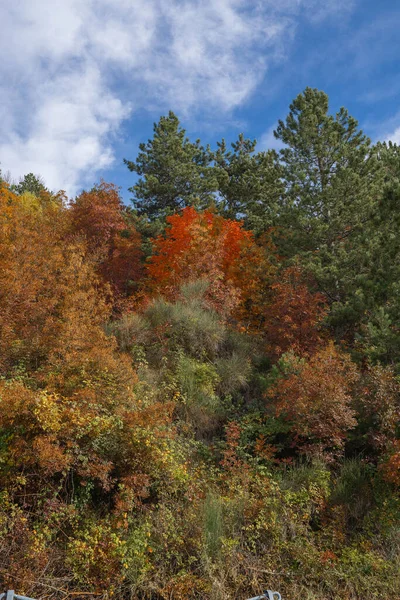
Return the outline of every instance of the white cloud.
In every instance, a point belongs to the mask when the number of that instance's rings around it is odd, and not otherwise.
[[[400,126],[393,131],[393,132],[389,134],[385,137],[385,141],[390,141],[397,144],[398,145],[400,145]]]
[[[388,142],[390,141],[400,146],[400,112],[398,112],[389,119],[384,123],[380,123],[376,129],[378,134],[377,137],[378,140],[382,140]]]
[[[304,8],[307,10],[310,20],[316,23],[320,22],[328,17],[332,15],[337,15],[342,19],[351,13],[355,5],[356,0],[327,0],[324,2],[320,2],[320,0],[304,0]]]
[[[270,63],[284,55],[286,46],[292,37],[297,17],[313,3],[312,13],[321,18],[336,10],[337,2],[328,3],[324,0],[282,0],[282,4],[266,0],[111,0],[16,0],[0,3],[0,21],[3,29],[0,38],[0,117],[2,125],[0,156],[1,166],[15,177],[30,171],[41,174],[51,189],[64,188],[72,195],[80,185],[93,181],[97,171],[113,164],[113,139],[123,121],[136,107],[173,108],[187,114],[206,108],[211,112],[227,112],[244,103],[264,77]]]
[[[257,149],[263,151],[275,149],[277,151],[278,151],[285,146],[279,139],[276,139],[273,133],[274,129],[276,129],[276,126],[272,126],[266,131],[262,135],[258,141],[257,145]]]
[[[400,112],[398,111],[383,121],[375,122],[377,121],[370,121],[364,124],[364,130],[367,129],[372,132],[371,138],[374,143],[381,142],[393,142],[400,146]]]
[[[43,83],[35,98],[36,106],[29,118],[28,125],[29,134],[10,132],[8,141],[2,140],[0,147],[0,155],[13,175],[30,172],[40,173],[50,187],[65,189],[73,193],[78,183],[78,177],[82,182],[91,181],[91,175],[98,169],[108,167],[112,162],[113,156],[110,146],[105,141],[108,135],[117,129],[121,121],[128,113],[129,108],[121,103],[119,99],[112,95],[104,88],[99,74],[95,67],[86,66],[84,70],[58,76],[54,80]]]

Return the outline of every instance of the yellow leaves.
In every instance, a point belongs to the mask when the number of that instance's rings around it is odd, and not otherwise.
[[[61,417],[58,398],[55,394],[51,394],[44,391],[39,396],[33,408],[33,413],[35,416],[43,431],[56,433],[61,429]]]

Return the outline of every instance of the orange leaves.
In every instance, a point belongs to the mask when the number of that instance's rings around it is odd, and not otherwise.
[[[328,311],[326,300],[322,294],[310,292],[304,280],[304,276],[298,267],[289,267],[281,274],[279,280],[272,284],[273,299],[266,312],[265,327],[270,353],[275,356],[279,356],[290,349],[297,353],[313,354],[322,343],[321,326],[322,322]]]
[[[133,228],[131,227],[124,230],[124,236],[120,235],[116,235],[110,246],[108,255],[100,267],[100,272],[106,281],[111,284],[112,288],[125,297],[131,294],[143,276],[141,242],[141,235]]]
[[[83,191],[71,205],[69,212],[72,233],[77,234],[85,238],[89,251],[98,264],[98,271],[117,293],[127,297],[132,291],[132,284],[138,281],[142,275],[142,267],[141,236],[132,226],[127,224],[124,215],[124,209],[117,186],[103,181],[89,192]]]
[[[72,406],[70,401],[57,395],[44,392],[35,392],[19,383],[14,382],[0,385],[0,407],[1,411],[0,427],[14,440],[9,452],[8,466],[13,469],[27,468],[40,479],[57,474],[66,473],[71,467],[83,476],[101,479],[104,483],[111,466],[94,453],[90,452],[87,442],[87,454],[83,464],[79,457],[79,439],[83,437],[86,432],[84,426],[77,430],[75,423],[78,418],[81,407],[75,405],[75,410],[71,410]],[[93,420],[99,420],[99,410],[96,415],[92,409],[90,425],[93,425]]]
[[[14,382],[7,384],[3,382],[0,386],[0,428],[13,438],[13,443],[9,450],[7,460],[9,468],[19,468],[23,466],[32,470],[36,464],[46,475],[52,475],[63,470],[69,466],[71,459],[60,446],[57,437],[62,426],[62,415],[60,411],[59,399],[55,396],[44,392],[36,393],[19,383]]]
[[[170,403],[156,403],[142,408],[129,393],[129,388],[121,389],[124,399],[115,398],[113,404],[108,402],[106,383],[96,395],[93,382],[85,382],[88,387],[84,389],[84,382],[80,381],[81,390],[70,398],[52,393],[32,391],[22,384],[15,382],[5,383],[0,381],[0,425],[5,443],[0,449],[0,462],[8,467],[0,473],[1,483],[8,485],[22,469],[31,476],[31,482],[49,482],[48,478],[54,476],[66,478],[69,472],[84,485],[89,481],[94,481],[105,490],[109,490],[114,480],[113,473],[117,473],[126,490],[131,489],[137,499],[146,495],[145,488],[154,472],[163,467],[163,459],[169,442],[174,436],[171,420],[174,405]]]
[[[183,283],[190,280],[205,278],[210,280],[210,293],[215,303],[221,303],[221,287],[226,287],[226,282],[223,281],[228,262],[227,241],[228,231],[223,226],[224,220],[208,211],[200,214],[190,207],[183,210],[181,214],[176,214],[167,218],[169,225],[165,236],[158,236],[154,243],[154,253],[149,263],[148,268],[153,285],[156,290],[172,295],[176,294],[178,287]]]
[[[117,186],[102,181],[100,185],[96,186],[89,192],[85,191],[80,194],[71,205],[69,213],[72,224],[72,228],[75,233],[83,233],[87,239],[91,250],[97,250],[108,244],[118,233],[125,229],[125,223],[122,214],[122,205]]]
[[[391,452],[387,461],[383,464],[381,468],[383,473],[386,480],[400,487],[400,440],[396,440],[392,445]]]
[[[123,526],[127,526],[126,517],[126,513],[134,508],[140,508],[143,500],[149,496],[150,479],[148,475],[141,473],[135,473],[122,478],[119,487],[119,491],[115,499],[114,514],[121,518],[121,517],[125,520],[122,522]]]
[[[358,378],[356,368],[349,357],[336,349],[331,343],[307,360],[301,360],[292,355],[285,356],[285,367],[286,375],[279,379],[270,391],[269,396],[274,399],[277,416],[282,416],[291,423],[291,429],[295,436],[295,442],[303,451],[315,454],[322,452],[334,453],[342,450],[346,433],[356,425],[355,414],[351,406],[351,395],[352,387]]]
[[[64,352],[68,345],[66,338],[60,340],[67,326],[78,331],[80,336],[87,337],[88,331],[83,322],[90,327],[103,321],[108,313],[103,297],[98,292],[98,282],[91,264],[86,258],[82,244],[65,242],[67,226],[65,210],[60,206],[50,205],[35,213],[27,210],[18,197],[11,201],[0,191],[0,199],[4,200],[6,211],[0,211],[0,222],[4,232],[0,249],[0,308],[3,325],[0,332],[0,368],[7,370],[22,359],[29,368],[37,368],[55,351],[62,347]]]
[[[226,444],[220,465],[221,464],[226,473],[226,477],[227,481],[231,480],[232,483],[236,477],[244,483],[249,474],[249,466],[240,456],[240,447],[241,427],[236,421],[231,421],[226,428]]]
[[[60,446],[57,441],[56,436],[52,435],[53,436],[42,436],[35,439],[32,444],[32,449],[37,458],[38,463],[44,474],[50,476],[68,470],[72,462],[72,457],[67,455]]]
[[[354,404],[357,414],[358,428],[363,446],[367,445],[370,452],[385,452],[392,444],[395,439],[400,419],[400,384],[393,370],[389,367],[384,367],[380,365],[375,365],[364,369],[357,387]]]
[[[139,473],[148,478],[161,467],[162,451],[168,436],[173,436],[170,405],[166,404],[142,408],[134,397],[133,388],[137,381],[128,356],[117,354],[115,338],[105,335],[104,326],[111,313],[102,276],[121,292],[140,262],[140,236],[126,225],[116,187],[102,184],[89,193],[84,193],[68,211],[59,203],[44,203],[37,207],[38,198],[14,196],[7,188],[0,188],[0,307],[1,314],[0,343],[1,374],[12,380],[7,383],[0,380],[0,425],[4,443],[0,447],[0,462],[8,466],[0,474],[7,486],[23,469],[27,473],[30,490],[34,492],[46,481],[49,490],[61,480],[95,484],[98,489],[109,490],[119,477],[130,482]],[[14,381],[17,374],[22,382]]]
[[[244,230],[241,223],[226,219],[209,211],[201,213],[189,206],[180,213],[167,218],[169,226],[164,236],[158,236],[154,242],[154,254],[149,261],[150,286],[154,291],[174,297],[177,293],[179,286],[186,281],[205,278],[209,283],[208,298],[212,306],[223,314],[228,314],[240,306],[243,319],[246,312],[244,308],[245,302],[251,299],[252,292],[262,286],[262,273],[268,272],[270,266],[265,259],[261,250],[256,244],[251,233]]]

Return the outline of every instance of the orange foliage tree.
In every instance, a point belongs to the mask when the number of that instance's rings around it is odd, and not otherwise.
[[[300,268],[296,266],[285,269],[271,286],[272,294],[272,300],[266,309],[264,325],[268,346],[269,353],[276,357],[278,357],[292,348],[295,353],[304,354],[313,354],[322,343],[321,323],[329,310],[324,296],[320,293],[312,293],[306,284],[304,276]]]
[[[98,263],[98,271],[117,293],[126,296],[132,291],[134,284],[138,282],[142,275],[142,267],[141,236],[132,225],[128,225],[124,217],[124,209],[117,186],[103,181],[91,190],[82,192],[71,204],[69,211],[72,233],[84,236],[90,252],[95,256]]]
[[[65,232],[65,210],[62,205],[50,203],[38,211],[35,196],[30,204],[25,197],[16,196],[3,186],[0,190],[0,221],[1,225],[0,260],[0,308],[2,316],[2,324],[0,332],[0,364],[3,369],[18,362],[22,357],[25,363],[38,365],[48,351],[57,321],[57,306],[61,292],[60,288],[69,260],[71,248],[61,243]]]
[[[91,450],[91,443],[98,446],[100,438],[124,429],[121,423],[134,420],[138,407],[132,391],[137,380],[128,357],[118,356],[115,338],[107,337],[103,327],[110,315],[106,292],[96,273],[94,263],[84,244],[74,240],[66,243],[65,237],[68,226],[67,210],[61,206],[43,208],[41,213],[35,212],[5,187],[0,192],[0,223],[2,234],[0,250],[0,309],[2,317],[0,333],[1,374],[13,379],[1,383],[0,396],[1,413],[0,426],[12,433],[13,445],[12,454],[19,468],[39,463],[46,474],[60,473],[76,462],[81,444],[85,446],[84,461],[87,477],[96,477],[105,484],[112,466],[104,452]],[[168,407],[158,410],[159,416],[170,413]],[[77,471],[83,476],[83,465]]]
[[[356,411],[358,424],[354,436],[353,444],[358,451],[362,451],[373,459],[379,458],[381,462],[380,468],[387,480],[400,487],[400,441],[398,436],[400,419],[400,384],[398,378],[392,368],[380,365],[369,366],[364,370],[357,386],[354,401],[354,407]]]
[[[400,440],[394,441],[389,450],[387,459],[382,463],[381,468],[385,479],[389,482],[400,488]]]
[[[396,439],[397,431],[400,420],[400,384],[392,368],[379,365],[369,365],[362,373],[354,394],[354,407],[356,411],[358,424],[355,434],[354,444],[361,446],[360,450],[367,450],[369,454],[385,453],[391,446]]]
[[[295,445],[303,452],[314,454],[324,453],[329,456],[341,451],[348,431],[356,426],[355,413],[352,407],[352,388],[358,377],[356,368],[349,356],[337,350],[331,342],[307,360],[298,358],[292,354],[286,355],[284,366],[285,374],[279,378],[269,392],[269,396],[274,400],[276,413],[290,423]]]
[[[123,556],[118,536],[127,526],[127,515],[142,504],[150,485],[161,476],[168,486],[172,484],[179,464],[169,450],[174,434],[171,424],[173,403],[138,398],[135,392],[137,379],[128,356],[118,353],[115,339],[106,335],[104,328],[110,313],[105,287],[96,271],[96,264],[85,242],[70,237],[67,209],[59,203],[51,203],[38,209],[35,197],[18,197],[3,186],[0,190],[0,350],[1,354],[0,375],[0,486],[2,490],[1,520],[5,527],[5,547],[13,549],[2,554],[1,574],[7,572],[7,581],[16,582],[21,588],[36,577],[38,570],[51,569],[52,551],[61,527],[69,544],[58,544],[63,564],[74,563],[85,583],[102,587],[109,585],[113,577],[120,581]],[[97,509],[91,501],[91,493],[96,495],[96,506],[113,506],[107,517],[91,527],[90,548],[94,553],[89,560],[84,518]],[[73,503],[87,490],[86,508],[80,514]],[[41,526],[47,532],[41,536],[35,520],[44,510],[46,516]],[[46,529],[46,522],[53,525]]]
[[[175,297],[181,284],[194,279],[205,279],[209,282],[208,297],[211,305],[221,313],[225,314],[235,313],[245,325],[249,326],[257,322],[256,314],[260,312],[267,285],[273,271],[271,257],[256,244],[251,232],[245,230],[240,222],[226,219],[210,211],[198,212],[190,206],[181,212],[167,218],[168,226],[165,235],[158,236],[154,241],[154,253],[147,266],[150,277],[149,283],[151,291]]]

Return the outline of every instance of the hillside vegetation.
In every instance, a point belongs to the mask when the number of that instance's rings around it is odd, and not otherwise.
[[[345,109],[330,115],[327,95],[309,87],[291,103],[287,120],[279,122],[275,133],[284,149],[258,152],[255,141],[240,136],[231,146],[223,140],[212,148],[190,140],[173,113],[159,119],[152,139],[140,146],[137,159],[124,161],[133,173],[133,208],[123,205],[117,186],[103,181],[71,200],[48,190],[40,178],[27,174],[17,185],[0,178],[0,586],[37,598],[110,598],[154,600],[245,599],[268,588],[279,590],[285,600],[394,600],[400,597],[400,149],[392,143],[372,144]]]

